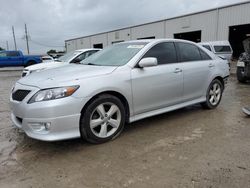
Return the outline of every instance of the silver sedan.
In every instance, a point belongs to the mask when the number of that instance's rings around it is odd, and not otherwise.
[[[35,73],[21,79],[14,85],[10,98],[12,120],[17,127],[23,130],[28,136],[38,140],[53,141],[80,137],[92,143],[102,143],[116,138],[123,130],[125,123],[130,123],[145,118],[199,103],[205,108],[212,109],[219,105],[229,72],[227,61],[221,59],[204,48],[199,46],[194,43],[182,40],[167,39],[132,41],[118,44],[108,47],[79,63]]]

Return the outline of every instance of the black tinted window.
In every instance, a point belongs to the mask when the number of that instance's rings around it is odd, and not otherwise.
[[[205,52],[201,49],[199,49],[200,51],[201,56],[203,60],[211,60],[211,57]]]
[[[222,52],[231,52],[231,50],[230,46],[214,46],[215,52],[219,53]]]
[[[165,42],[167,43],[161,43],[156,45],[149,50],[144,56],[144,58],[149,57],[153,57],[157,58],[158,62],[158,64],[162,64],[173,63],[177,62],[177,57],[175,48],[174,43],[170,42]]]
[[[212,51],[210,46],[208,45],[202,45],[202,46],[210,51]]]
[[[200,49],[196,46],[192,44],[186,43],[177,43],[179,51],[180,57],[181,62],[196,61],[202,60],[199,50]]]
[[[7,56],[11,57],[15,57],[19,56],[19,53],[15,51],[9,51],[11,52],[7,52]]]

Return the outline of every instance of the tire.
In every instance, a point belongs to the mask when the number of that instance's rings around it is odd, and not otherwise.
[[[88,142],[96,144],[100,144],[115,139],[122,131],[124,127],[125,121],[125,110],[124,106],[120,100],[116,97],[111,95],[105,94],[106,95],[101,95],[92,101],[86,108],[82,114],[80,122],[80,129],[81,137]]]
[[[242,67],[237,67],[237,77],[238,81],[242,83],[246,83],[247,80],[245,76],[244,78],[244,68]]]
[[[220,103],[222,97],[223,91],[224,90],[223,85],[220,80],[216,79],[212,81],[208,88],[206,96],[206,101],[200,104],[206,109],[213,109],[217,107]]]
[[[37,62],[31,61],[27,62],[27,64],[23,67],[27,67],[35,64]]]

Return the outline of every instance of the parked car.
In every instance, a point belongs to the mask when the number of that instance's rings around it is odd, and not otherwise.
[[[24,54],[20,51],[0,51],[0,67],[9,67],[20,66],[24,66],[24,67],[40,63],[42,62],[41,56],[29,55],[22,55]]]
[[[56,59],[52,62],[40,64],[38,65],[34,65],[27,67],[23,70],[22,77],[26,76],[33,72],[40,72],[38,71],[49,69],[58,67],[66,65],[72,63],[78,63],[84,59],[95,53],[99,51],[101,49],[81,49],[79,50],[73,51],[66,54],[57,59]]]
[[[230,63],[230,61],[232,58],[233,51],[231,46],[229,42],[230,41],[212,41],[208,42],[203,42],[198,44],[202,45],[205,48],[217,55],[228,60]]]
[[[62,67],[39,72],[20,79],[14,86],[10,97],[11,113],[11,119],[17,127],[23,130],[28,136],[38,140],[53,141],[81,137],[92,143],[103,143],[117,137],[122,131],[125,123],[130,123],[145,118],[199,103],[206,108],[211,109],[215,108],[219,105],[229,73],[229,68],[226,60],[223,60],[207,50],[192,42],[174,39],[160,39],[156,40],[148,40],[124,42],[110,46],[77,64],[72,64]]]
[[[244,39],[243,44],[245,52],[241,54],[237,63],[237,78],[239,82],[244,83],[250,80],[250,38],[249,38],[245,40]]]
[[[54,62],[54,61],[53,57],[52,57],[48,55],[44,55],[46,56],[42,56],[42,63],[50,63]]]

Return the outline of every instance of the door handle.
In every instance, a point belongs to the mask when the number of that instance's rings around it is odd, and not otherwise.
[[[174,73],[178,73],[182,72],[182,69],[178,68],[176,68],[174,72]]]
[[[211,63],[209,64],[209,68],[215,67],[215,65]]]

